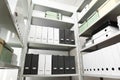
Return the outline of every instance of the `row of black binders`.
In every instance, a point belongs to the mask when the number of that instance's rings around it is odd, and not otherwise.
[[[75,57],[73,56],[65,56],[51,55],[35,54],[26,54],[26,56],[24,68],[24,74],[27,75],[27,74],[34,75],[38,75],[36,74],[40,75],[44,75],[59,74],[74,74],[76,73],[75,64]]]
[[[60,43],[63,44],[73,44],[74,45],[75,44],[74,31],[68,30],[70,29],[67,29],[63,30],[65,29],[60,29],[60,34],[59,35],[60,39]]]

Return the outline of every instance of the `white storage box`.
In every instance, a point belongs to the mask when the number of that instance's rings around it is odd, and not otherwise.
[[[115,32],[113,31],[109,31],[108,33],[104,34],[99,37],[95,39],[94,40],[94,44],[101,42],[107,39],[111,36],[114,35]]]
[[[40,17],[44,18],[45,16],[45,12],[34,10],[33,11],[32,16],[35,17]]]
[[[110,31],[115,32],[119,30],[117,28],[112,26],[109,26],[107,27],[93,35],[92,38],[93,39],[95,39],[99,37],[104,34],[108,33]]]

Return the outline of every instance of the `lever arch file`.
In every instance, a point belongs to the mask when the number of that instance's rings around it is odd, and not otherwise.
[[[58,56],[53,55],[52,58],[52,74],[58,74]]]
[[[64,74],[64,56],[58,56],[58,70],[59,74]]]
[[[70,44],[70,30],[69,29],[65,29],[65,42],[66,44]]]
[[[53,28],[49,27],[48,28],[48,43],[53,43]]]
[[[70,31],[70,43],[74,45],[75,43],[74,31]]]
[[[70,58],[70,74],[72,74],[76,73],[75,62],[75,57],[73,56],[69,56]]]
[[[31,74],[31,66],[32,58],[32,54],[26,54],[25,62],[24,69],[24,74]]]
[[[42,27],[42,43],[47,43],[48,37],[47,31],[49,31],[47,29],[49,28],[46,27]]]
[[[65,68],[65,74],[70,74],[70,57],[69,56],[65,56],[64,60]]]
[[[51,62],[52,64],[52,55],[46,55],[45,66],[45,76],[46,74],[50,75],[52,71],[51,72],[52,67]]]
[[[32,61],[31,70],[31,74],[37,74],[38,72],[38,63],[39,55],[37,54],[33,54]]]
[[[60,43],[64,44],[65,42],[65,31],[62,29],[60,29],[60,31],[59,38],[60,36],[59,40],[60,38]]]
[[[45,55],[39,54],[39,60],[38,64],[39,62],[38,67],[38,74],[40,75],[44,75],[45,73]]]
[[[54,44],[59,44],[59,29],[55,28],[54,29]]]

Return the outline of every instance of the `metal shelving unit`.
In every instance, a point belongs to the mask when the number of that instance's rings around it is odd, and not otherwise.
[[[111,19],[111,20],[116,21],[116,17],[120,14],[119,6],[120,7],[120,2],[117,3],[113,8],[111,8],[109,12],[105,14],[104,16],[99,18],[96,22],[94,22],[90,27],[88,27],[88,29],[86,29],[86,31],[84,31],[83,33],[79,34],[79,36],[84,36],[87,37],[87,36],[91,36],[94,30],[95,31],[96,29],[99,28],[101,25],[98,24],[100,24],[103,23],[103,21],[107,20],[107,19]],[[99,25],[99,26],[98,26]]]
[[[94,44],[81,49],[81,52],[86,52],[93,51],[97,49],[99,45],[104,44],[104,45],[102,48],[116,43],[120,41],[119,38],[120,40],[120,31],[119,31],[115,33],[114,34],[107,38],[106,39]],[[109,43],[110,44],[106,44],[105,46],[105,43]]]
[[[9,41],[8,39],[8,43],[16,45],[22,47],[22,43],[21,38],[18,31],[17,32],[15,20],[9,8],[9,6],[7,0],[1,0],[0,3],[0,11],[1,9],[0,16],[0,25],[1,23],[3,27],[4,26],[3,28],[7,29],[9,31],[14,32],[12,33],[16,34],[14,40],[14,42],[11,35],[11,37]],[[2,36],[3,40],[5,36]]]
[[[91,0],[83,0],[83,1],[79,7],[77,11],[78,12],[80,12],[85,6],[91,2]]]
[[[79,33],[79,37],[88,37],[90,38],[93,34],[94,31],[101,27],[100,23],[101,24],[107,20],[111,20],[116,21],[117,16],[120,14],[120,9],[119,11],[120,7],[120,0],[117,4],[116,2],[116,6],[115,4],[114,7],[113,7],[106,13],[105,14],[105,15],[101,17],[97,20],[83,32],[80,34]],[[101,41],[90,45],[80,49],[80,51],[79,49],[81,55],[86,54],[88,54],[85,52],[90,52],[98,50],[109,46],[117,43],[120,42],[120,31],[117,32],[113,34],[107,38],[103,40],[101,40]],[[79,21],[80,22],[81,22],[85,21],[88,17],[89,16],[96,10],[97,12],[97,8],[105,2],[105,0],[102,0],[104,2],[100,2],[102,4],[99,4],[99,2],[100,0],[99,0],[92,6],[94,7],[91,7],[88,11]],[[86,74],[83,72],[82,75],[84,77],[93,77],[106,78],[110,78],[119,79],[120,77],[120,76],[116,76],[112,74],[110,75],[105,75],[101,73],[101,74],[92,73]]]
[[[78,22],[80,23],[85,21],[85,19],[86,21],[88,17],[97,9],[107,0],[97,0],[91,8],[90,6],[90,8],[84,16],[83,14],[83,16]]]
[[[0,69],[10,69],[8,68],[13,69],[17,69],[15,68],[19,69],[21,67],[18,66],[6,63],[0,61]]]
[[[36,15],[32,15],[31,18],[31,24],[33,25],[46,26],[58,28],[63,29],[71,29],[73,27],[75,22],[74,21],[72,22],[59,20],[51,19],[43,17],[38,16]],[[48,43],[43,43],[31,41],[28,41],[28,49],[38,49],[47,50],[62,51],[68,51],[69,55],[71,54],[69,52],[77,47],[76,45],[66,44],[58,44],[50,43],[52,44]],[[50,11],[54,11],[62,14],[63,15],[71,17],[73,13],[73,12],[68,11],[55,8],[45,6],[36,4],[31,4],[34,6],[31,6],[33,11],[32,12],[35,10],[42,11],[44,12],[48,10]],[[34,75],[30,74],[32,75],[26,75],[22,74],[22,76],[24,79],[24,80],[28,77],[33,77],[37,78],[38,76],[38,78],[45,77],[55,77],[53,78],[58,77],[75,77],[80,75],[76,73],[74,74],[59,74],[43,75],[37,75],[39,74]]]

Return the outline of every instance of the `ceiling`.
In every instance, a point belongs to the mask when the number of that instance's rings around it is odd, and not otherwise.
[[[53,1],[66,4],[69,5],[78,7],[80,5],[81,1],[84,1],[82,0],[50,0],[48,1]]]

